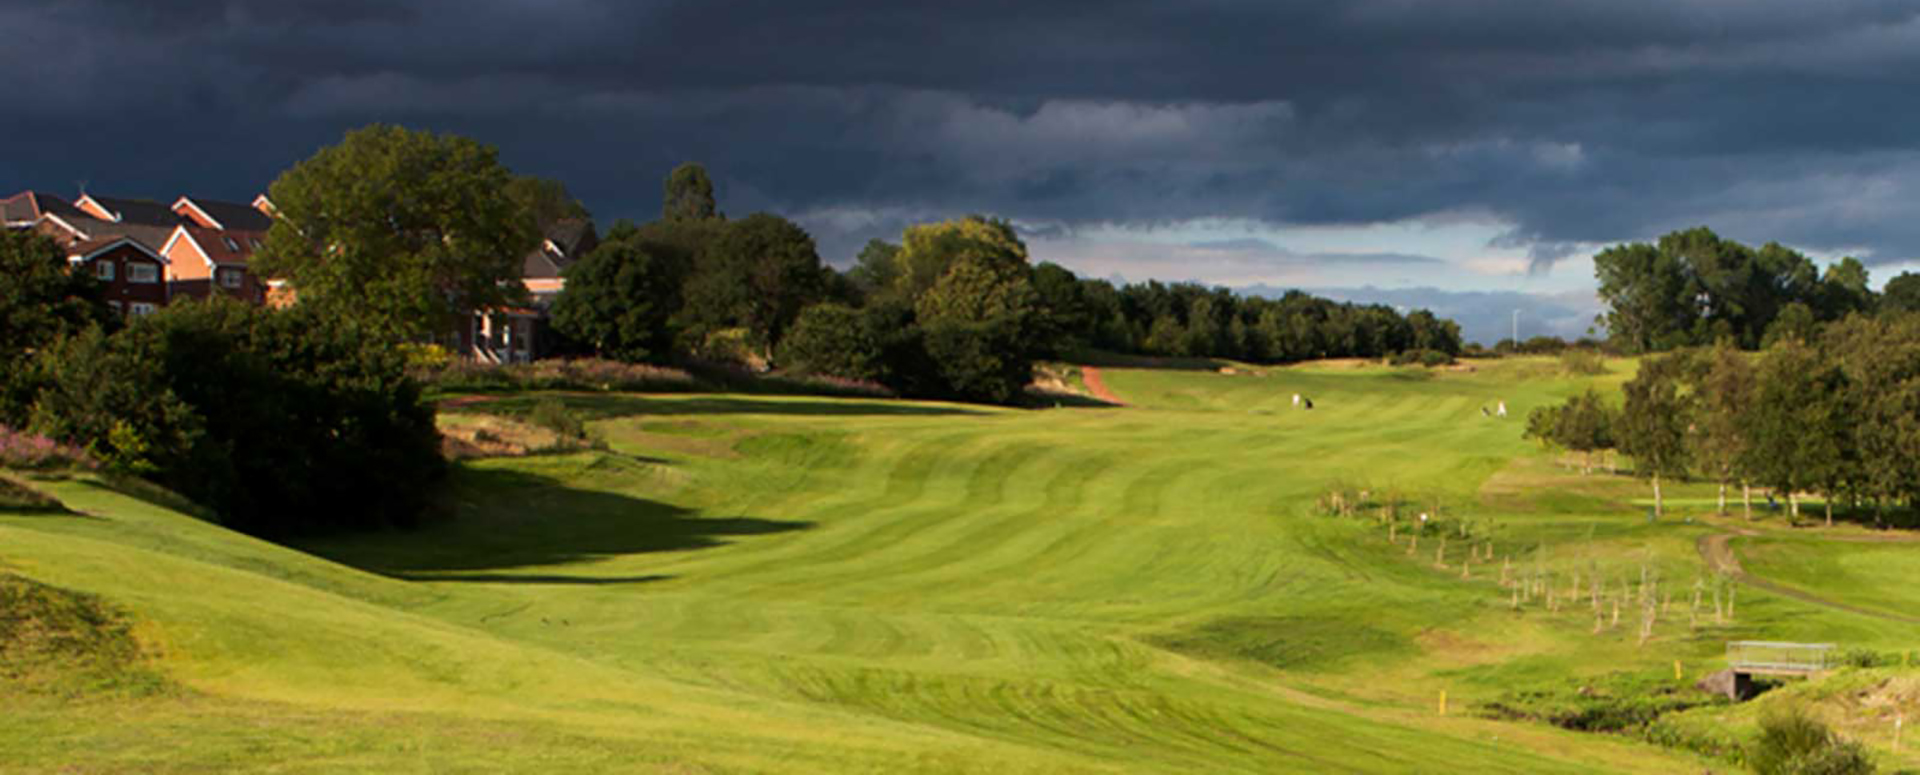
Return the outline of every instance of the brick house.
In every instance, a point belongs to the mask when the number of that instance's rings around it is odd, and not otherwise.
[[[252,274],[248,267],[252,255],[264,245],[265,232],[207,228],[196,224],[177,226],[159,251],[170,263],[172,270],[168,279],[175,295],[203,299],[216,292],[254,304],[266,304],[267,285]]]
[[[165,281],[167,260],[140,242],[128,237],[109,237],[68,245],[68,260],[73,271],[89,273],[101,282],[107,304],[125,317],[151,314],[167,304],[170,296],[169,287]]]

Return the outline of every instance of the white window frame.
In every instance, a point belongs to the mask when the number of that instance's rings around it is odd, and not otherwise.
[[[240,246],[232,237],[224,236],[221,239],[230,252],[240,252]]]
[[[128,282],[140,284],[156,284],[160,282],[160,268],[154,264],[139,262],[130,262],[128,266]]]
[[[115,267],[115,263],[111,260],[102,259],[95,262],[95,275],[97,279],[109,282],[114,281],[116,272]]]
[[[116,300],[109,300],[107,303],[109,307],[114,313],[119,314],[123,312],[123,302]]]
[[[129,314],[136,316],[142,316],[154,314],[158,309],[157,305],[147,302],[131,302],[129,306]]]
[[[223,288],[234,290],[242,288],[244,284],[244,275],[241,269],[216,268],[216,282]]]

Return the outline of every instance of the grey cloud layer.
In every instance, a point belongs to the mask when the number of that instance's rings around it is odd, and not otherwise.
[[[349,126],[380,119],[474,134],[500,146],[510,165],[565,180],[603,216],[645,216],[657,207],[659,177],[676,161],[699,157],[717,172],[731,212],[772,208],[809,217],[833,259],[905,218],[986,211],[1066,230],[1101,224],[1144,228],[1199,218],[1282,224],[1359,224],[1472,214],[1511,227],[1502,245],[1526,249],[1544,269],[1578,243],[1650,236],[1704,222],[1736,237],[1900,261],[1920,254],[1920,224],[1906,204],[1920,199],[1920,101],[1920,24],[1910,3],[1705,0],[1249,2],[1185,0],[1162,2],[853,2],[213,2],[0,2],[0,65],[11,91],[0,143],[35,152],[0,154],[0,182],[67,189],[80,177],[100,188],[159,198],[186,188],[242,197]]]

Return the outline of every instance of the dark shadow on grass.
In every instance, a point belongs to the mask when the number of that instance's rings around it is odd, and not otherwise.
[[[1120,404],[1111,403],[1090,396],[1068,393],[1040,392],[1029,392],[1024,396],[1022,405],[1029,408],[1045,409],[1058,408],[1121,408]]]
[[[807,529],[814,523],[745,517],[705,518],[677,506],[614,492],[572,487],[558,479],[520,471],[455,466],[446,485],[447,514],[412,530],[344,535],[305,542],[298,548],[343,564],[402,579],[443,580],[462,575],[464,580],[536,583],[595,583],[593,577],[551,574],[547,577],[502,573],[517,568],[557,566],[641,554],[705,549],[722,546],[744,537],[784,533]],[[596,580],[602,583],[637,583],[659,579],[643,577],[612,577]]]
[[[1125,354],[1103,351],[1089,351],[1075,354],[1076,362],[1099,367],[1171,370],[1182,371],[1216,371],[1231,364],[1224,361],[1201,357],[1161,357]]]

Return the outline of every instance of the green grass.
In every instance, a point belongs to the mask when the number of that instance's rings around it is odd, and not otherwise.
[[[174,689],[126,699],[0,691],[0,770],[135,770],[849,772],[1699,771],[1710,762],[1630,740],[1485,718],[1473,709],[1513,691],[1617,672],[1711,671],[1729,637],[1814,637],[1891,650],[1920,628],[1743,588],[1733,620],[1692,626],[1670,614],[1643,647],[1627,623],[1594,635],[1588,607],[1511,606],[1498,567],[1567,583],[1573,574],[1637,580],[1642,567],[1677,585],[1702,576],[1697,540],[1724,527],[1704,517],[1646,523],[1633,480],[1564,472],[1519,437],[1526,411],[1583,389],[1546,358],[1478,363],[1474,372],[1335,367],[1190,371],[1104,368],[1105,380],[1131,408],[1018,411],[923,403],[722,395],[564,395],[609,451],[471,462],[455,469],[447,519],[416,531],[342,537],[285,548],[245,538],[85,479],[42,485],[80,515],[0,515],[0,571],[98,600],[129,617],[146,666]],[[1313,501],[1336,481],[1440,505],[1446,526],[1469,525],[1436,568],[1432,533],[1411,553],[1371,517],[1313,517]],[[1459,577],[1467,546],[1488,541],[1497,557]],[[510,397],[461,411],[526,411],[539,397]],[[1479,412],[1504,399],[1512,416],[1498,421]],[[1290,409],[1296,391],[1317,402],[1311,413]],[[1614,363],[1603,384],[1623,379],[1631,364]]]

